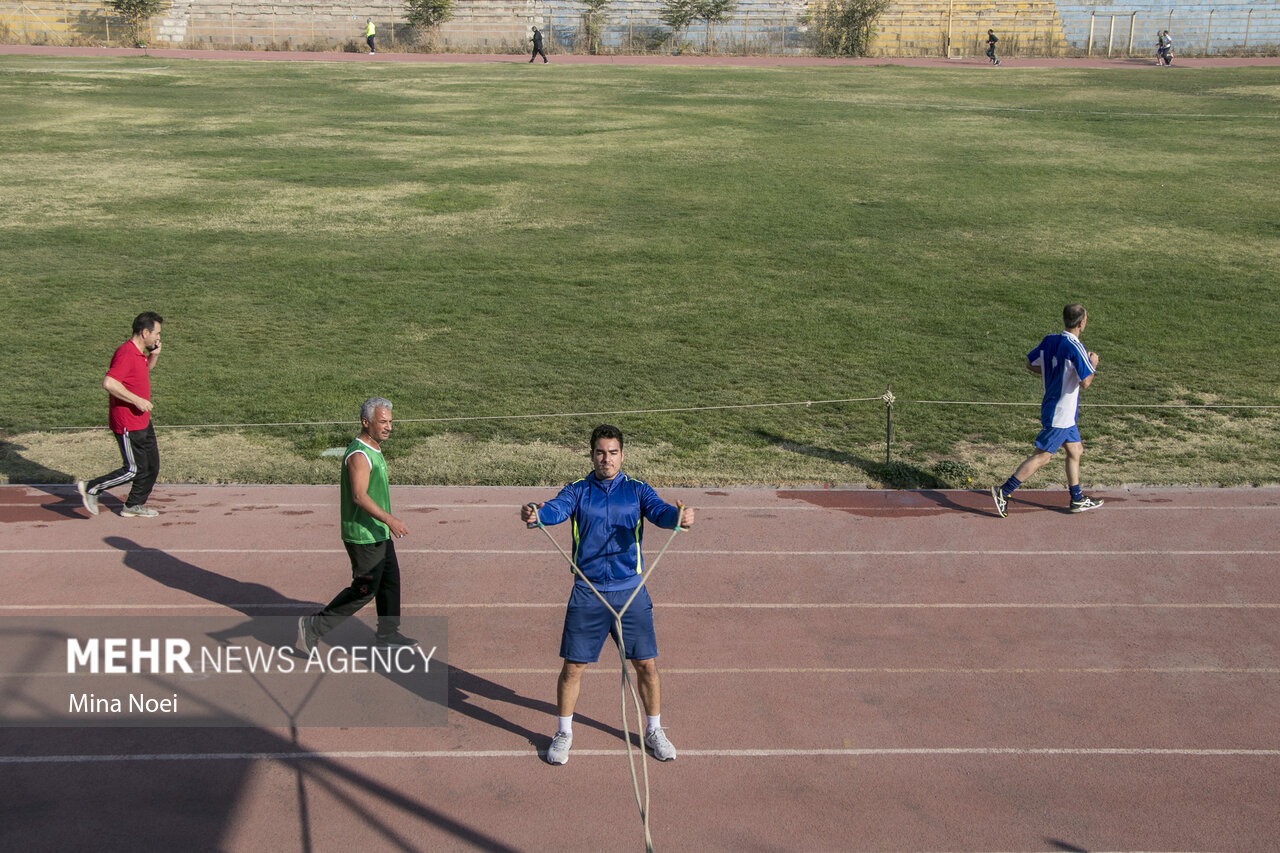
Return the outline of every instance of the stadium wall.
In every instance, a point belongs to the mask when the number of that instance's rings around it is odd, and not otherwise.
[[[1179,55],[1280,53],[1280,0],[1261,0],[1244,4],[1210,2],[1157,3],[1139,0],[897,0],[880,19],[872,46],[873,56],[974,56],[983,53],[986,29],[996,29],[1003,55],[1150,55],[1157,30],[1170,29]],[[156,46],[299,50],[362,50],[364,21],[371,17],[378,26],[378,45],[385,50],[428,49],[447,52],[519,53],[528,49],[530,27],[542,28],[550,52],[586,52],[584,7],[569,0],[475,0],[455,2],[455,17],[424,41],[406,25],[404,4],[395,0],[352,4],[248,0],[174,0],[166,11],[151,21],[148,42]],[[608,7],[606,24],[595,50],[606,53],[702,52],[768,54],[810,53],[803,18],[809,4],[782,0],[740,0],[731,19],[708,29],[698,23],[674,36],[659,20],[659,0],[617,0]],[[0,39],[11,43],[52,44],[118,43],[124,33],[121,20],[95,0],[0,0]]]

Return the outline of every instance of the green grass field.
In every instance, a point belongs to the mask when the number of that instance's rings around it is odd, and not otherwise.
[[[105,435],[61,429],[104,424],[103,370],[139,310],[164,314],[164,354],[153,380],[158,426],[352,421],[364,396],[390,396],[400,423],[388,448],[398,483],[555,483],[585,471],[585,435],[600,417],[410,421],[877,397],[890,383],[897,398],[892,465],[885,465],[882,402],[609,416],[629,435],[629,469],[659,484],[844,483],[933,486],[1002,479],[1028,451],[1037,426],[1035,407],[923,405],[916,400],[1037,403],[1040,384],[1022,368],[1024,353],[1059,325],[1062,304],[1081,300],[1091,311],[1085,343],[1102,355],[1100,375],[1084,402],[1142,407],[1085,409],[1085,483],[1274,483],[1280,480],[1280,411],[1152,408],[1172,404],[1280,405],[1280,181],[1280,69],[1075,71],[1042,69],[748,68],[280,63],[0,56],[0,229],[0,297],[6,322],[0,390],[0,479],[62,483],[116,464]],[[338,463],[318,453],[351,437],[348,425],[163,430],[164,481],[332,481]],[[1056,464],[1031,485],[1060,482]]]

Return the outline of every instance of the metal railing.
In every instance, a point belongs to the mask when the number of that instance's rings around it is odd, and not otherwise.
[[[1189,5],[1160,8],[1138,4],[1126,10],[1060,2],[1057,16],[1036,8],[1003,11],[993,4],[988,10],[956,4],[941,12],[924,12],[908,3],[892,7],[878,22],[871,53],[882,56],[968,56],[982,53],[988,27],[998,31],[1001,56],[1089,55],[1130,56],[1153,54],[1156,31],[1168,28],[1174,35],[1177,55],[1280,54],[1280,6]],[[378,44],[401,50],[419,49],[420,43],[405,21],[405,6],[398,0],[354,4],[235,2],[177,3],[142,31],[153,46],[307,50],[360,49],[366,16],[378,24]],[[775,55],[809,53],[801,5],[784,2],[744,3],[730,20],[707,29],[699,25],[673,35],[657,18],[657,0],[619,1],[606,12],[605,23],[591,49],[606,53],[702,52]],[[548,50],[564,53],[587,52],[583,8],[575,2],[545,3],[459,2],[453,19],[433,34],[432,44],[436,50],[511,53],[527,50],[529,26],[539,25],[547,35]],[[0,40],[31,44],[110,44],[124,36],[124,21],[99,2],[88,0],[0,0]]]
[[[1169,30],[1174,39],[1174,50],[1177,55],[1205,56],[1230,54],[1239,55],[1274,55],[1280,51],[1280,5],[1255,6],[1242,4],[1182,5],[1135,4],[1129,9],[1110,7],[1105,11],[1097,8],[1077,7],[1074,13],[1063,4],[1063,21],[1070,40],[1079,41],[1087,56],[1137,56],[1154,54],[1157,35],[1162,30]]]

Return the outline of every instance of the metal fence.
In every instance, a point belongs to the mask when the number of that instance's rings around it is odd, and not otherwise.
[[[1230,3],[1174,4],[1131,2],[1115,4],[1101,0],[1093,3],[1058,2],[1057,6],[1068,41],[1090,56],[1129,56],[1154,54],[1157,32],[1168,29],[1174,38],[1175,52],[1179,55],[1209,56],[1214,55],[1274,55],[1280,52],[1280,3]]]
[[[404,4],[398,0],[352,4],[237,2],[226,0],[175,0],[143,30],[143,38],[153,46],[297,50],[361,49],[366,17],[378,26],[378,46],[385,49],[516,53],[528,50],[530,26],[538,25],[546,35],[548,51],[564,53],[592,52],[626,54],[686,52],[767,55],[803,54],[811,52],[804,20],[805,3],[774,0],[741,0],[729,21],[707,27],[700,23],[674,34],[658,18],[659,0],[617,0],[606,11],[603,24],[589,41],[584,7],[570,0],[543,2],[487,0],[455,3],[455,17],[425,40],[406,25]],[[1138,3],[1123,8],[1098,0],[1030,7],[994,2],[984,7],[901,2],[891,7],[878,21],[871,53],[882,56],[969,56],[982,54],[987,27],[1001,34],[1000,51],[1003,56],[1097,55],[1130,56],[1151,54],[1158,29],[1173,32],[1177,55],[1280,54],[1280,4],[1155,6]],[[125,37],[125,23],[102,3],[89,0],[0,0],[0,41],[30,44],[118,44]]]

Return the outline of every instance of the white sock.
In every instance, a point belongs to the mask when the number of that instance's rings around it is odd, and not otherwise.
[[[571,714],[567,716],[558,717],[558,731],[570,734],[572,734],[572,723],[573,715]]]
[[[656,729],[661,728],[660,715],[647,716],[646,733],[654,731]]]

